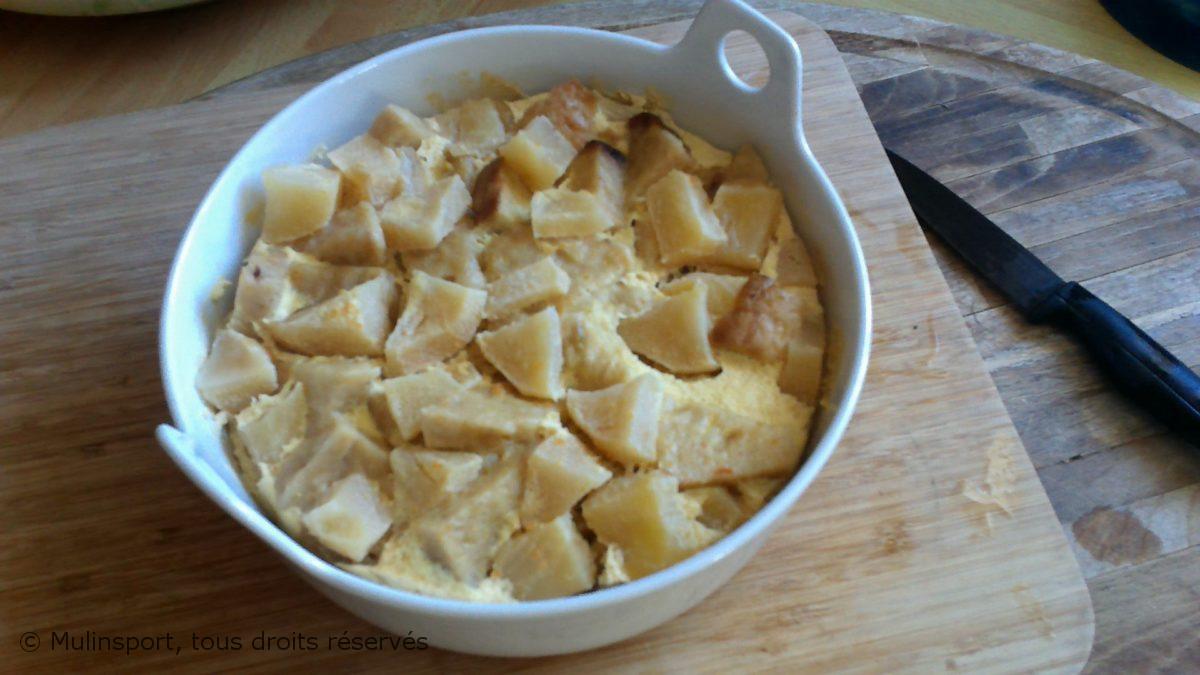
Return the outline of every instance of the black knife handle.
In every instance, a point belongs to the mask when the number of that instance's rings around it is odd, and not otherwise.
[[[1075,282],[1064,283],[1039,309],[1039,319],[1047,320],[1070,330],[1084,342],[1107,374],[1125,393],[1196,447],[1200,447],[1200,377],[1120,313]]]

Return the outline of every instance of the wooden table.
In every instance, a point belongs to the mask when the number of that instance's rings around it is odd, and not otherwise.
[[[480,0],[473,2],[420,2],[413,0],[315,0],[303,3],[284,0],[219,0],[209,4],[156,14],[98,19],[58,19],[0,13],[0,136],[105,115],[173,104],[276,65],[331,48],[407,28],[509,10],[559,4],[553,0]],[[831,0],[832,4],[879,9],[941,20],[1014,36],[1104,61],[1200,99],[1200,76],[1145,47],[1107,15],[1096,0]]]
[[[948,257],[942,259],[981,350],[1070,538],[1076,543],[1095,603],[1097,629],[1092,670],[1110,672],[1149,667],[1189,670],[1200,663],[1200,591],[1200,458],[1110,394],[1068,343],[1044,331],[1024,328],[986,293],[970,285]],[[250,3],[219,2],[204,7],[152,16],[61,24],[4,15],[0,20],[0,44],[14,45],[0,54],[0,134],[10,134],[76,119],[172,103],[284,61],[396,29],[464,16],[464,8],[455,3],[414,6],[397,3]],[[1125,35],[1089,0],[1008,0],[1001,2],[890,0],[856,0],[840,4],[880,7],[991,28],[1113,61],[1148,77],[1200,97],[1200,76],[1159,58]],[[1155,293],[1177,294],[1170,317],[1153,317],[1167,334],[1165,341],[1194,367],[1200,359],[1197,285],[1185,268],[1176,288],[1154,288]],[[861,69],[878,53],[878,45],[857,44],[852,30],[834,38]],[[1048,242],[1055,263],[1081,271],[1116,260],[1087,261]],[[310,62],[326,66],[367,56],[350,46]],[[541,3],[517,0],[484,3],[466,9],[479,14]],[[668,16],[687,2],[647,3],[646,11]],[[1091,428],[1058,426],[1055,415],[1085,417]],[[888,105],[887,91],[864,91],[868,108]],[[986,187],[971,183],[968,174],[958,187],[986,200]],[[572,8],[546,8],[546,20],[569,18]],[[1120,308],[1140,307],[1131,297],[1107,297]],[[1189,253],[1186,243],[1158,255],[1158,260]],[[1129,244],[1153,249],[1153,231]],[[880,128],[884,140],[903,138],[894,128]],[[1178,116],[1195,128],[1198,119],[1183,108]],[[89,55],[85,63],[73,63],[72,53]],[[1158,109],[1186,104],[1158,102]]]

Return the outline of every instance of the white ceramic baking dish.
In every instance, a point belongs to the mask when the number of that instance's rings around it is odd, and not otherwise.
[[[176,256],[164,299],[160,340],[162,375],[174,426],[159,426],[157,439],[182,470],[223,509],[277,551],[317,589],[354,614],[389,631],[427,636],[432,645],[477,654],[527,656],[571,652],[610,644],[651,628],[694,606],[737,572],[760,547],[774,524],[791,508],[831,455],[851,417],[866,371],[870,330],[868,279],[860,247],[845,209],[805,142],[800,121],[801,58],[795,43],[783,30],[738,0],[710,0],[679,44],[667,47],[619,34],[566,27],[508,26],[459,32],[424,40],[375,57],[322,83],[280,112],[246,143],[216,180],[195,213]],[[729,536],[677,565],[631,583],[575,597],[502,606],[432,598],[385,587],[340,570],[298,545],[260,511],[235,476],[220,430],[195,390],[194,380],[218,321],[230,308],[213,304],[209,294],[221,279],[233,279],[256,234],[243,226],[266,166],[306,160],[317,146],[334,147],[362,132],[389,101],[429,115],[429,95],[435,92],[451,100],[461,95],[462,72],[491,71],[534,93],[572,77],[634,92],[652,87],[664,94],[679,124],[731,150],[748,141],[761,151],[801,234],[817,258],[833,347],[830,352],[827,406],[817,414],[808,457],[794,478],[765,508]],[[729,32],[741,29],[755,38],[768,58],[772,76],[766,86],[754,91],[735,77],[724,58],[723,43]]]

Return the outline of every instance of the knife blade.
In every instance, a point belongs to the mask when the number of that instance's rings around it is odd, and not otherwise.
[[[1197,448],[1200,448],[1200,377],[1120,313],[1075,282],[1065,281],[978,210],[918,167],[889,149],[886,153],[921,226],[932,231],[1011,302],[1032,323],[1050,323],[1073,334],[1087,347],[1100,366],[1120,390]]]

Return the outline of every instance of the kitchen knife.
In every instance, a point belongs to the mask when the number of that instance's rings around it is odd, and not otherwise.
[[[1075,282],[1066,282],[994,223],[931,176],[889,149],[888,157],[921,225],[936,233],[976,271],[1002,292],[1031,323],[1050,323],[1071,332],[1084,343],[1104,371],[1123,392],[1196,447],[1200,447],[1200,378],[1128,319]]]

